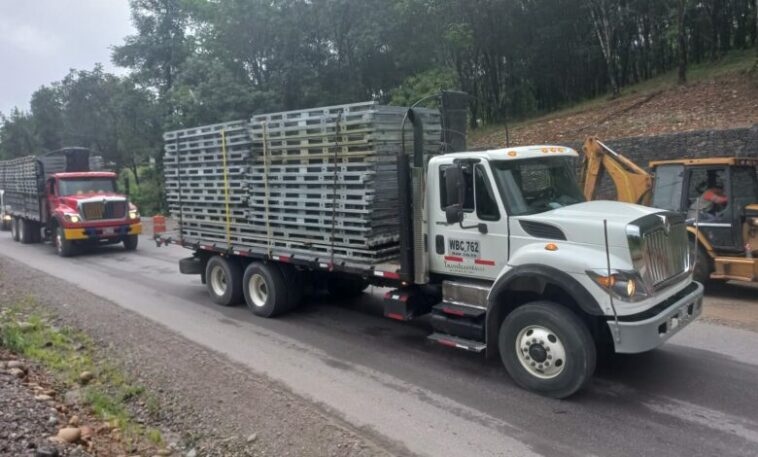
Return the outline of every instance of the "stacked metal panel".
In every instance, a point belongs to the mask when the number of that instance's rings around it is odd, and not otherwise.
[[[402,144],[402,123],[407,109],[369,102],[255,116],[248,123],[236,122],[166,133],[166,187],[173,215],[182,219],[182,235],[188,240],[221,244],[230,241],[233,246],[261,250],[353,265],[371,265],[392,260],[398,252],[398,232],[397,156]],[[424,122],[424,150],[427,157],[439,152],[441,132],[439,113],[435,110],[418,110]],[[230,200],[230,228],[227,241],[225,201],[223,197],[223,165],[220,160],[221,129],[225,131],[228,145],[231,133],[237,140],[235,154],[230,149],[227,158],[229,188],[233,196]],[[405,146],[410,154],[413,147],[413,129],[408,121],[405,128]]]
[[[39,163],[36,157],[30,156],[0,162],[0,189],[5,191],[5,200],[6,210],[12,214],[26,217],[36,221],[40,219],[39,185],[41,172]]]
[[[246,121],[229,122],[164,133],[165,149],[164,166],[166,198],[173,215],[181,221],[182,234],[193,239],[215,242],[226,242],[227,221],[226,216],[227,194],[230,212],[229,229],[234,243],[241,243],[239,228],[246,223],[246,194],[245,183],[251,150],[251,144]]]

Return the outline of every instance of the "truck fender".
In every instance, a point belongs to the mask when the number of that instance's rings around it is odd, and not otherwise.
[[[497,337],[500,325],[510,311],[522,304],[531,300],[519,301],[519,293],[535,294],[543,299],[551,299],[550,294],[557,292],[568,295],[573,302],[565,305],[571,307],[575,304],[580,310],[590,316],[603,316],[604,314],[596,299],[575,279],[568,274],[555,268],[541,264],[526,264],[513,268],[499,278],[495,283],[489,293],[487,307],[485,336],[487,345],[487,356],[494,356],[497,352]]]

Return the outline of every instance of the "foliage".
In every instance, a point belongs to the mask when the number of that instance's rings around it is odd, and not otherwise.
[[[113,48],[113,61],[131,72],[125,78],[107,74],[100,66],[88,71],[73,70],[59,82],[40,88],[32,97],[30,113],[15,109],[0,118],[0,157],[13,157],[74,145],[94,147],[117,169],[129,167],[147,204],[155,209],[157,179],[144,180],[139,167],[152,161],[160,172],[162,156],[161,132],[168,129],[243,118],[258,113],[372,99],[407,105],[442,88],[458,88],[470,94],[470,118],[472,127],[544,113],[606,93],[620,94],[624,87],[662,75],[679,65],[686,74],[687,66],[716,61],[731,50],[750,48],[758,43],[758,4],[753,0],[432,0],[129,0],[136,33]]]

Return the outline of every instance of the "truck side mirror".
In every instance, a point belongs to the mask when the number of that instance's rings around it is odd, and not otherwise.
[[[448,224],[454,224],[462,222],[464,214],[463,210],[460,204],[453,204],[455,205],[450,205],[445,208],[446,219]]]
[[[463,171],[462,167],[459,165],[455,165],[445,170],[445,183],[447,202],[449,206],[457,205],[462,208],[465,198],[465,185]]]

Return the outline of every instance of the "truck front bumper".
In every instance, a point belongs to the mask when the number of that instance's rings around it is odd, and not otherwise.
[[[70,228],[64,229],[66,240],[88,240],[107,239],[120,238],[129,235],[138,235],[142,233],[142,228],[141,223],[136,223],[132,224],[122,224],[114,226],[99,227]]]
[[[618,324],[613,318],[607,322],[614,339],[616,353],[639,353],[651,350],[659,346],[694,320],[702,313],[702,303],[704,291],[702,284],[693,281],[690,285],[660,304],[644,312],[631,316],[619,316]]]

